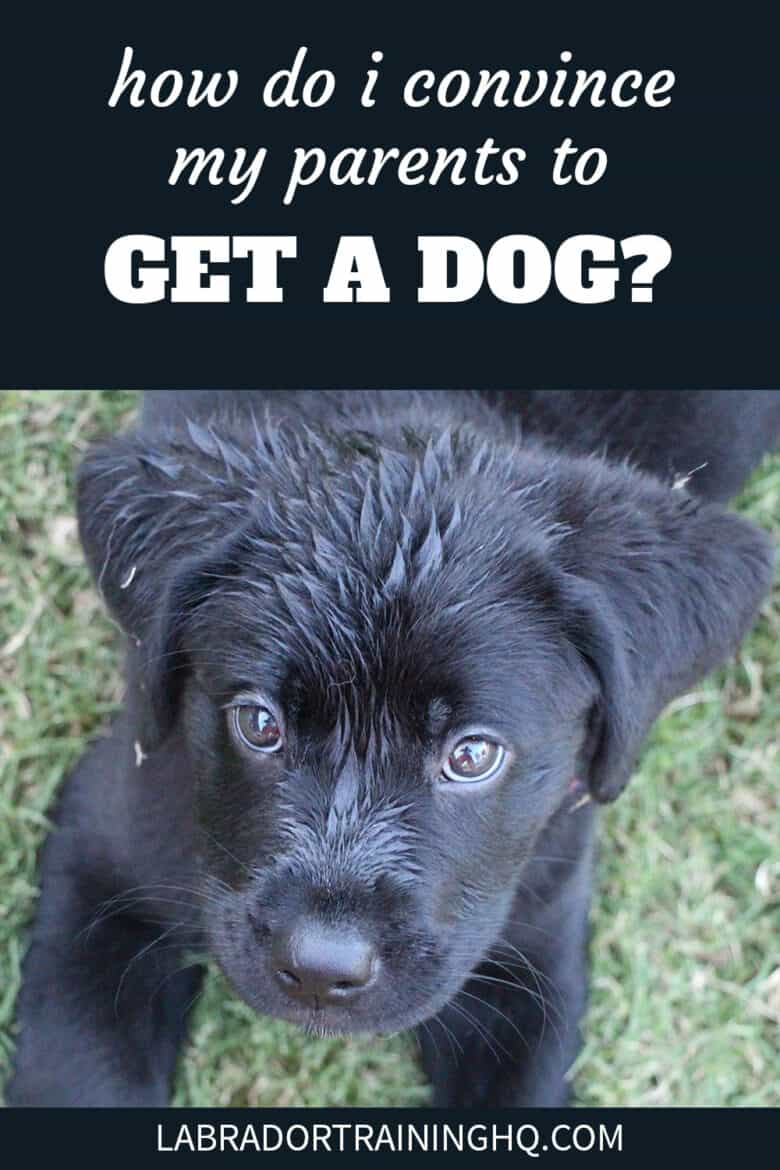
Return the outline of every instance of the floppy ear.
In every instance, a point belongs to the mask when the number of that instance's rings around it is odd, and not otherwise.
[[[589,473],[568,484],[564,494],[570,536],[562,542],[571,638],[599,680],[601,695],[594,712],[590,785],[594,799],[603,802],[615,799],[630,778],[644,737],[663,706],[732,654],[748,629],[771,583],[773,558],[768,537],[752,524],[720,507],[703,503],[644,474],[600,464],[590,461]]]
[[[209,589],[212,573],[218,572],[244,522],[252,498],[251,481],[239,475],[234,461],[244,457],[208,431],[190,424],[187,434],[176,433],[154,445],[139,435],[122,436],[90,451],[81,466],[77,481],[77,508],[81,540],[99,592],[129,641],[131,676],[138,681],[142,749],[147,752],[158,746],[171,728],[185,672],[180,637],[186,620]]]

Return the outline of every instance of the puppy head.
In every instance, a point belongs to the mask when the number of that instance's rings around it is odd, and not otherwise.
[[[84,546],[107,602],[130,637],[143,685],[141,738],[148,754],[175,728],[186,742],[202,835],[202,862],[214,885],[203,909],[216,955],[242,996],[260,1009],[315,1027],[391,1031],[426,1019],[452,997],[500,934],[536,837],[560,807],[573,778],[587,779],[596,800],[613,799],[629,776],[642,739],[661,706],[735,648],[769,582],[770,559],[764,538],[747,523],[634,472],[525,446],[486,442],[467,430],[382,446],[367,436],[268,429],[238,443],[226,422],[218,431],[192,427],[151,447],[147,440],[122,439],[89,457],[80,477],[79,510]]]

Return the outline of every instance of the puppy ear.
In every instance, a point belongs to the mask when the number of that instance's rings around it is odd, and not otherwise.
[[[246,516],[248,489],[229,468],[230,454],[223,443],[217,451],[209,431],[191,430],[155,447],[138,435],[122,436],[90,451],[81,466],[77,481],[77,507],[80,536],[97,587],[107,607],[128,638],[131,680],[137,681],[143,751],[157,748],[171,729],[186,669],[181,647],[181,635],[188,617],[208,590],[210,571],[218,571],[225,549]]]
[[[611,802],[624,788],[633,770],[644,737],[663,706],[732,654],[755,618],[759,604],[771,585],[773,556],[767,536],[744,519],[717,506],[705,504],[650,477],[621,468],[609,469],[602,464],[597,472],[569,485],[567,513],[570,535],[563,541],[571,638],[597,677],[601,694],[593,714],[590,786],[594,800]]]

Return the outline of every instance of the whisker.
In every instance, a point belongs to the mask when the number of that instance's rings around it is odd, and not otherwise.
[[[183,972],[192,968],[201,967],[205,968],[208,962],[208,956],[204,955],[191,956],[189,960],[166,974],[153,990],[149,998],[148,1005],[150,1007],[155,998],[170,979]]]
[[[194,1006],[204,993],[205,991],[205,982],[189,1000],[185,1006],[183,1013],[182,1018],[186,1017],[189,1013],[193,1010]]]
[[[493,977],[480,975],[477,977],[499,983],[503,982],[522,991],[538,1002],[545,1010],[549,1008],[557,1012],[561,1019],[559,1006],[546,999],[537,983],[537,990],[533,989],[519,979],[510,967],[494,958],[490,958],[489,962],[507,973],[513,979],[511,984]],[[531,968],[526,965],[522,969],[527,969],[532,975]],[[519,964],[514,965],[519,968]]]
[[[99,905],[93,917],[77,935],[77,939],[84,937],[88,940],[93,930],[99,925],[146,902],[175,905],[197,912],[201,909],[200,903],[205,901],[220,909],[222,903],[218,898],[205,890],[166,883],[151,883],[129,888],[114,895]],[[162,891],[189,894],[196,900],[192,902],[160,896],[154,891]]]
[[[509,1025],[521,1040],[528,1051],[530,1052],[530,1047],[526,1039],[515,1022],[493,1003],[461,988],[460,994],[464,995],[474,1000],[482,1005],[491,1009]],[[499,1043],[498,1039],[492,1034],[493,1038]],[[506,1049],[508,1055],[512,1056]]]
[[[510,948],[511,952],[518,956],[522,969],[527,970],[536,985],[536,993],[529,987],[525,987],[526,992],[539,1003],[542,1013],[542,1028],[540,1039],[541,1044],[549,1020],[561,1048],[563,1048],[560,1032],[555,1021],[548,1016],[548,1007],[556,1012],[559,1022],[563,1023],[565,1019],[565,1013],[563,1009],[564,999],[562,993],[555,983],[543,972],[518,948],[504,939],[499,939],[496,945]],[[550,991],[559,1000],[557,1005],[548,1000],[544,993],[542,981],[546,983]]]
[[[457,1055],[455,1051],[455,1045],[463,1056],[464,1051],[456,1035],[444,1022],[438,1015],[432,1018],[438,1022],[448,1040],[453,1059],[453,1063],[457,1066]]]
[[[119,981],[114,998],[114,1013],[116,1018],[119,1019],[119,1001],[122,989],[126,979],[132,967],[143,957],[150,952],[172,934],[176,927],[176,925],[169,930],[158,936],[139,950],[129,961],[126,966]]]
[[[457,995],[446,1005],[454,1010],[472,1026],[480,1037],[485,1043],[497,1063],[501,1063],[499,1055],[492,1043],[493,1038],[487,1029],[482,1026],[481,1023],[460,1004],[456,1004]],[[503,1047],[496,1038],[496,1043]]]
[[[538,862],[567,863],[572,864],[582,860],[582,857],[570,856],[544,855],[534,855],[527,859],[526,865]]]
[[[503,925],[516,927],[519,929],[526,929],[533,930],[550,938],[554,937],[554,932],[538,925],[524,920],[514,919],[506,919]]]
[[[494,977],[482,975],[473,975],[472,980],[477,983],[496,984],[505,986],[529,996],[537,1003],[542,1010],[542,1027],[536,1047],[537,1051],[541,1045],[545,1034],[548,1022],[555,1035],[559,1046],[563,1051],[563,1041],[556,1022],[552,1017],[548,1016],[547,1009],[554,1006],[547,1004],[542,997],[525,985],[513,983]]]
[[[221,842],[211,833],[201,825],[199,830],[231,859],[244,870],[245,873],[251,877],[255,876],[252,869],[237,857]]]

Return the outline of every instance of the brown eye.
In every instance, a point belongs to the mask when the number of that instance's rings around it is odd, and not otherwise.
[[[283,744],[282,733],[275,716],[271,710],[264,706],[256,705],[240,705],[232,709],[234,726],[238,736],[252,750],[269,754],[279,751]]]
[[[461,783],[486,780],[496,774],[502,767],[506,758],[506,751],[500,744],[480,736],[475,735],[465,737],[457,743],[447,759],[442,771],[445,779]]]

